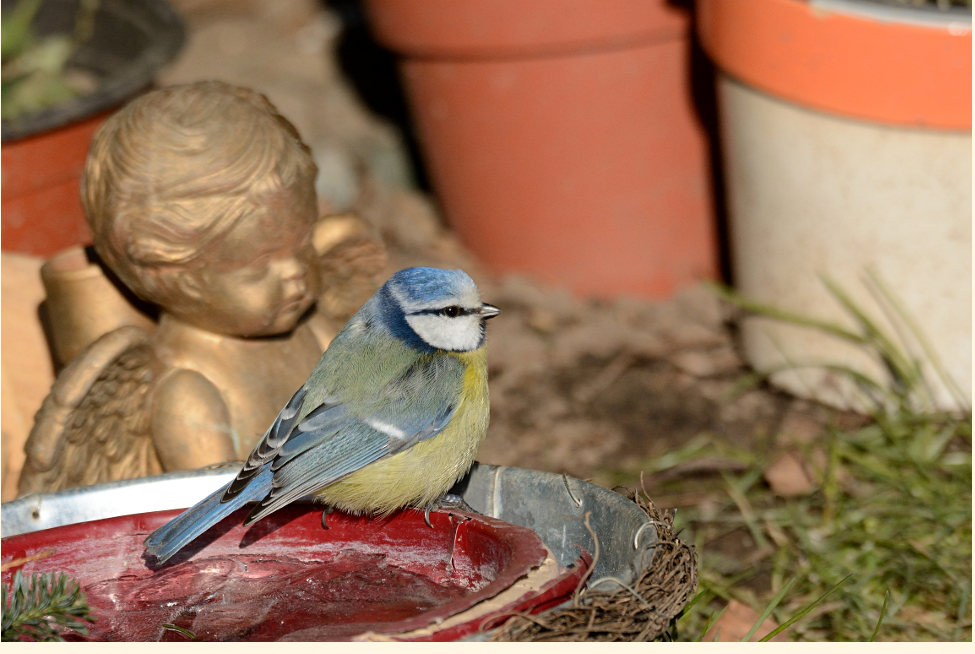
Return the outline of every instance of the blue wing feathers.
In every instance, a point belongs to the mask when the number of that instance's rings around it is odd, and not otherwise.
[[[389,437],[361,423],[356,422],[344,426],[340,432],[304,451],[301,456],[292,459],[274,470],[274,476],[272,484],[272,500],[286,493],[293,498],[299,497],[295,489],[308,483],[316,490],[336,481],[385,455],[389,448]]]
[[[249,515],[244,524],[249,524],[304,496],[335,482],[384,456],[388,449],[388,438],[363,425],[358,429],[345,429],[336,438],[329,441],[329,447],[320,446],[305,452],[275,472],[270,493]],[[352,454],[336,455],[335,449],[340,447],[339,439],[354,441],[355,445]],[[372,432],[368,435],[365,430]]]
[[[347,426],[348,418],[344,405],[322,405],[310,413],[297,426],[289,438],[279,449],[272,464],[272,470],[276,470],[295,457],[311,448],[327,441],[339,431]]]
[[[157,563],[162,564],[185,546],[212,526],[225,518],[248,502],[262,498],[270,490],[272,473],[266,469],[251,480],[250,484],[227,502],[220,501],[230,484],[221,488],[149,535],[144,542],[147,553],[155,557]]]
[[[238,494],[247,486],[250,480],[266,463],[274,457],[288,438],[292,430],[307,392],[307,388],[304,384],[292,397],[278,415],[258,445],[249,456],[237,476],[228,486],[221,501],[226,501]]]
[[[354,416],[345,404],[330,399],[306,414],[307,387],[303,385],[282,410],[234,480],[150,535],[145,541],[146,551],[161,564],[209,528],[248,502],[259,501],[243,524],[249,524],[378,460],[406,449],[441,432],[453,417],[456,407],[454,400],[460,393],[465,366],[453,357],[421,357],[381,388],[367,406],[358,405]]]

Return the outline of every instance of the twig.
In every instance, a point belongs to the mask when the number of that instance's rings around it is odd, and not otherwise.
[[[47,558],[56,553],[56,548],[50,548],[26,557],[14,559],[0,565],[0,572],[4,572],[12,568],[18,567],[30,562]]]

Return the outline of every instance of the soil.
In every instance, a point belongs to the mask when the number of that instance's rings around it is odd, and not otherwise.
[[[389,270],[416,264],[462,267],[478,281],[485,299],[504,310],[489,326],[492,423],[478,460],[560,472],[608,484],[638,485],[639,473],[659,457],[704,433],[753,448],[771,448],[780,433],[811,439],[826,422],[836,422],[836,411],[774,391],[763,384],[739,390],[749,372],[739,350],[734,327],[736,315],[704,285],[687,288],[667,301],[585,299],[522,277],[498,277],[483,269],[449,232],[424,181],[391,59],[370,41],[358,1],[291,0],[269,3],[258,0],[171,0],[187,24],[188,40],[180,56],[160,75],[160,85],[214,78],[255,88],[268,96],[295,125],[314,152],[320,169],[318,189],[324,212],[356,212],[373,226],[389,250]],[[701,469],[728,464],[704,460]],[[695,499],[674,497],[674,506]]]

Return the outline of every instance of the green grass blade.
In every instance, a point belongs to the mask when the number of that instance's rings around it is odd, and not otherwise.
[[[851,316],[857,321],[867,334],[866,340],[874,345],[893,377],[893,381],[908,390],[916,386],[919,375],[916,365],[898,348],[890,337],[879,326],[851,297],[833,281],[825,277],[820,277],[822,282],[830,293]]]
[[[727,609],[728,605],[724,605],[718,612],[710,615],[705,625],[697,639],[697,642],[702,642],[707,633],[720,618],[724,614]],[[719,635],[719,634],[715,632],[714,639],[716,641]]]
[[[194,639],[196,638],[195,634],[191,631],[185,628],[169,623],[163,623],[162,628],[168,630],[175,631],[181,634],[190,639]]]
[[[890,290],[873,269],[867,268],[867,275],[877,295],[883,298],[896,314],[900,322],[905,325],[924,353],[926,362],[930,365],[963,410],[971,411],[970,399],[961,389],[954,378],[948,373],[928,338],[918,324],[912,317],[898,297]],[[895,325],[899,321],[893,321]]]
[[[885,593],[878,620],[874,629],[869,639],[870,642],[875,642],[885,617],[890,595],[889,588]]]
[[[853,574],[849,574],[826,591],[816,599],[804,607],[797,613],[773,630],[761,638],[759,642],[767,642],[786,629],[797,622],[810,612],[821,603],[831,594],[842,586]]]
[[[771,600],[763,611],[759,616],[749,631],[743,639],[743,642],[749,642],[762,623],[767,619],[782,600],[795,583],[797,578],[792,576],[788,581]]]
[[[747,298],[727,286],[712,283],[708,286],[721,298],[748,312],[759,316],[800,326],[813,328],[856,344],[866,344],[867,340],[862,335],[831,322],[802,315],[782,309]]]

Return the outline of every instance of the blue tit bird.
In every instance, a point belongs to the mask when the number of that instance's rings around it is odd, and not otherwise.
[[[431,508],[469,469],[488,426],[489,408],[484,322],[501,311],[482,301],[474,281],[464,271],[416,267],[398,271],[365,303],[334,338],[310,376],[281,411],[247,459],[235,479],[145,538],[145,552],[161,565],[206,530],[248,502],[257,502],[243,524],[250,524],[300,498],[311,495],[328,507],[358,514],[387,515],[400,507]]]

